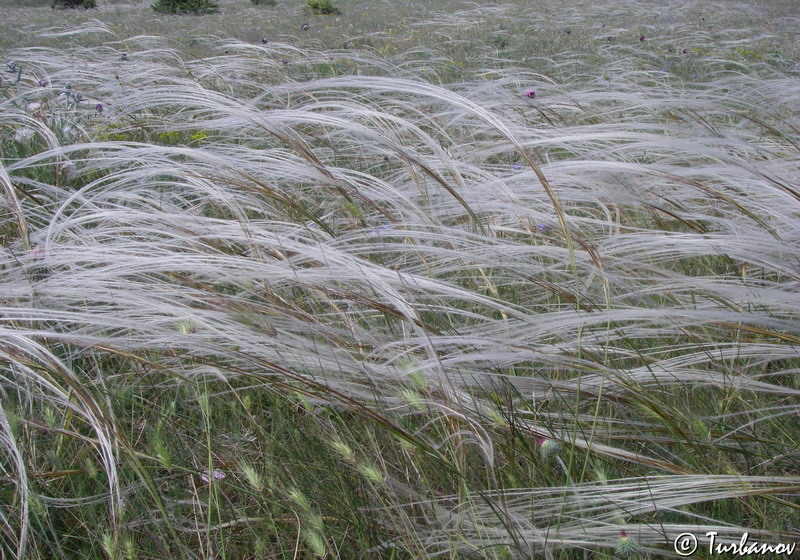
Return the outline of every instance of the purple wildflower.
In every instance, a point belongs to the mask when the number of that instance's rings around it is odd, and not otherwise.
[[[612,36],[608,36],[607,39],[608,41],[612,41],[613,39],[613,37]]]
[[[571,29],[567,29],[566,31],[565,29],[565,33],[568,35],[571,34]]]
[[[288,59],[284,58],[281,61],[281,63],[284,65],[288,65],[289,61]]]
[[[100,103],[99,103],[95,105],[95,109],[98,113],[102,113],[104,109],[104,106]]]
[[[262,44],[266,44],[268,43],[268,39],[266,37],[262,37],[261,40]]]
[[[543,232],[547,230],[547,225],[543,223],[538,223],[537,226],[537,228],[539,232]]]
[[[311,28],[310,27],[308,23],[305,23],[301,25],[300,28],[302,31],[307,31]]]
[[[689,52],[688,49],[685,48],[682,50],[682,54],[687,54]]]
[[[128,54],[126,53],[122,53],[120,58],[122,59],[120,60],[127,61],[128,59]]]
[[[49,83],[47,79],[41,78],[43,79],[38,80],[38,86],[41,87],[45,87],[50,84]]]
[[[513,167],[514,170],[521,170],[522,168],[522,164],[520,163],[516,163]]]
[[[530,99],[531,99],[535,98],[536,94],[537,93],[533,90],[529,90],[525,92],[525,96]]]
[[[639,41],[643,42],[644,40],[645,42],[645,37],[646,36],[642,35],[639,37]]]
[[[33,259],[40,260],[45,257],[45,250],[39,245],[37,245],[30,250],[29,256]]]
[[[226,478],[227,475],[223,472],[215,468],[210,474],[208,470],[204,470],[200,477],[203,482],[207,483],[210,481],[210,477],[219,480]]]

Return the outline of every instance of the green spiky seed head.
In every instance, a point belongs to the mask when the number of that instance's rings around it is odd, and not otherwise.
[[[289,493],[289,497],[291,501],[295,503],[301,510],[305,512],[310,512],[311,508],[310,504],[304,494],[300,490],[296,489],[292,489]]]
[[[101,543],[103,550],[106,554],[107,558],[115,560],[118,558],[117,549],[114,537],[109,533],[104,533],[101,537]]]
[[[345,442],[335,437],[330,443],[334,450],[349,462],[353,462],[355,460],[355,456],[353,451],[351,447]]]
[[[503,417],[501,413],[497,410],[493,408],[487,408],[486,414],[492,421],[495,424],[499,427],[508,427],[508,422],[505,417]]]
[[[364,463],[357,466],[357,469],[360,474],[372,482],[378,484],[382,483],[384,480],[383,474],[381,472],[376,466],[369,464]]]
[[[248,463],[242,463],[238,466],[246,480],[253,490],[260,493],[264,490],[264,482],[262,478],[255,468]]]
[[[184,335],[193,334],[197,332],[197,327],[190,321],[180,321],[177,325],[177,329],[180,333]]]
[[[539,442],[539,453],[541,457],[545,459],[549,459],[553,458],[557,456],[561,449],[562,445],[559,441],[547,438],[542,438]]]
[[[403,400],[414,408],[420,411],[424,411],[426,408],[425,404],[421,397],[417,392],[412,389],[405,388],[401,390],[401,397]]]
[[[326,548],[323,536],[317,530],[309,530],[304,532],[304,539],[308,547],[315,557],[321,558],[326,556]]]
[[[417,370],[409,374],[409,377],[417,387],[420,390],[427,390],[427,381],[421,371]]]

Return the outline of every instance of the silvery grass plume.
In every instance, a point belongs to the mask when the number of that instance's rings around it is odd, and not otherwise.
[[[246,522],[181,512],[158,495],[163,480],[146,474],[147,460],[172,468],[165,450],[140,450],[109,385],[145,391],[136,377],[157,374],[159,391],[215,387],[190,399],[208,418],[208,398],[235,395],[241,382],[365,417],[459,477],[478,470],[483,478],[454,495],[428,487],[374,455],[372,462],[337,449],[376,488],[384,485],[394,492],[364,509],[380,511],[386,529],[409,548],[425,554],[550,555],[557,549],[613,549],[624,530],[644,554],[663,554],[675,533],[713,529],[732,536],[747,524],[686,511],[682,505],[768,498],[770,506],[784,507],[798,490],[796,445],[798,310],[799,90],[797,77],[762,63],[703,61],[701,82],[642,67],[646,46],[617,46],[589,77],[570,62],[542,59],[543,72],[501,65],[443,86],[410,78],[418,66],[446,81],[447,57],[400,53],[398,63],[344,49],[332,55],[275,41],[256,45],[227,40],[215,56],[195,60],[151,35],[90,49],[22,49],[13,56],[31,70],[2,102],[2,129],[34,131],[21,142],[4,133],[0,176],[3,189],[0,330],[4,400],[0,426],[11,491],[2,512],[9,549],[20,559],[30,552],[33,509],[67,510],[99,500],[108,506],[110,546],[121,546],[127,532],[166,523],[183,558],[195,554],[178,536],[202,516],[206,535]],[[32,475],[60,478],[75,465],[39,469],[21,442],[48,434],[51,456],[62,458],[67,439],[102,470],[103,492],[75,494],[61,486],[32,483]],[[326,547],[321,515],[291,490],[309,548]],[[502,478],[518,460],[543,473],[548,486],[520,487]],[[449,45],[475,13],[453,15]],[[789,523],[762,531],[764,537],[785,538],[793,529]],[[198,466],[213,498],[215,464]],[[135,515],[123,504],[137,496],[153,502]],[[525,451],[523,460],[506,451],[514,437]],[[211,511],[194,486],[195,511]],[[488,18],[503,18],[500,8],[479,11]]]
[[[460,542],[465,554],[475,553],[474,542],[490,548],[508,544],[514,537],[522,554],[539,557],[552,557],[551,550],[564,547],[594,550],[599,544],[611,549],[618,545],[621,535],[635,543],[636,552],[665,557],[662,543],[666,540],[672,542],[682,533],[690,532],[699,536],[714,532],[727,542],[728,536],[734,541],[749,530],[746,526],[716,523],[710,519],[698,518],[678,525],[667,520],[674,514],[685,516],[685,507],[695,502],[731,499],[762,493],[794,492],[797,482],[796,477],[771,478],[718,476],[654,476],[646,480],[630,479],[612,480],[566,488],[547,488],[504,491],[502,496],[508,517],[507,524],[499,523],[491,507],[465,507],[463,497],[452,496],[441,501],[457,504],[452,509],[437,513],[445,518],[441,528],[426,535],[433,557],[447,555],[455,542]],[[653,521],[646,523],[629,523],[629,518],[652,513]],[[751,535],[753,539],[783,538],[790,539],[791,535],[771,535],[767,532]],[[417,505],[425,507],[434,505],[421,501]]]

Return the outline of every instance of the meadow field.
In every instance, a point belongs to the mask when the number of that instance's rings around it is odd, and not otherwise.
[[[298,0],[278,0],[275,6],[223,0],[218,15],[160,16],[145,2],[101,0],[95,10],[53,10],[41,0],[0,0],[0,480],[0,557],[12,559],[588,559],[684,557],[705,558],[734,558],[731,542],[790,547],[800,540],[800,28],[794,0],[573,0],[443,1],[339,0],[340,16],[310,16]]]

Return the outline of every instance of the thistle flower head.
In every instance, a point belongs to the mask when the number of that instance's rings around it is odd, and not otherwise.
[[[620,530],[619,537],[615,549],[616,554],[621,557],[629,558],[635,555],[638,550],[638,545],[629,535],[625,530]]]
[[[539,453],[541,457],[545,459],[549,459],[557,456],[561,448],[561,442],[552,439],[546,438],[540,438],[537,442],[539,446]]]

